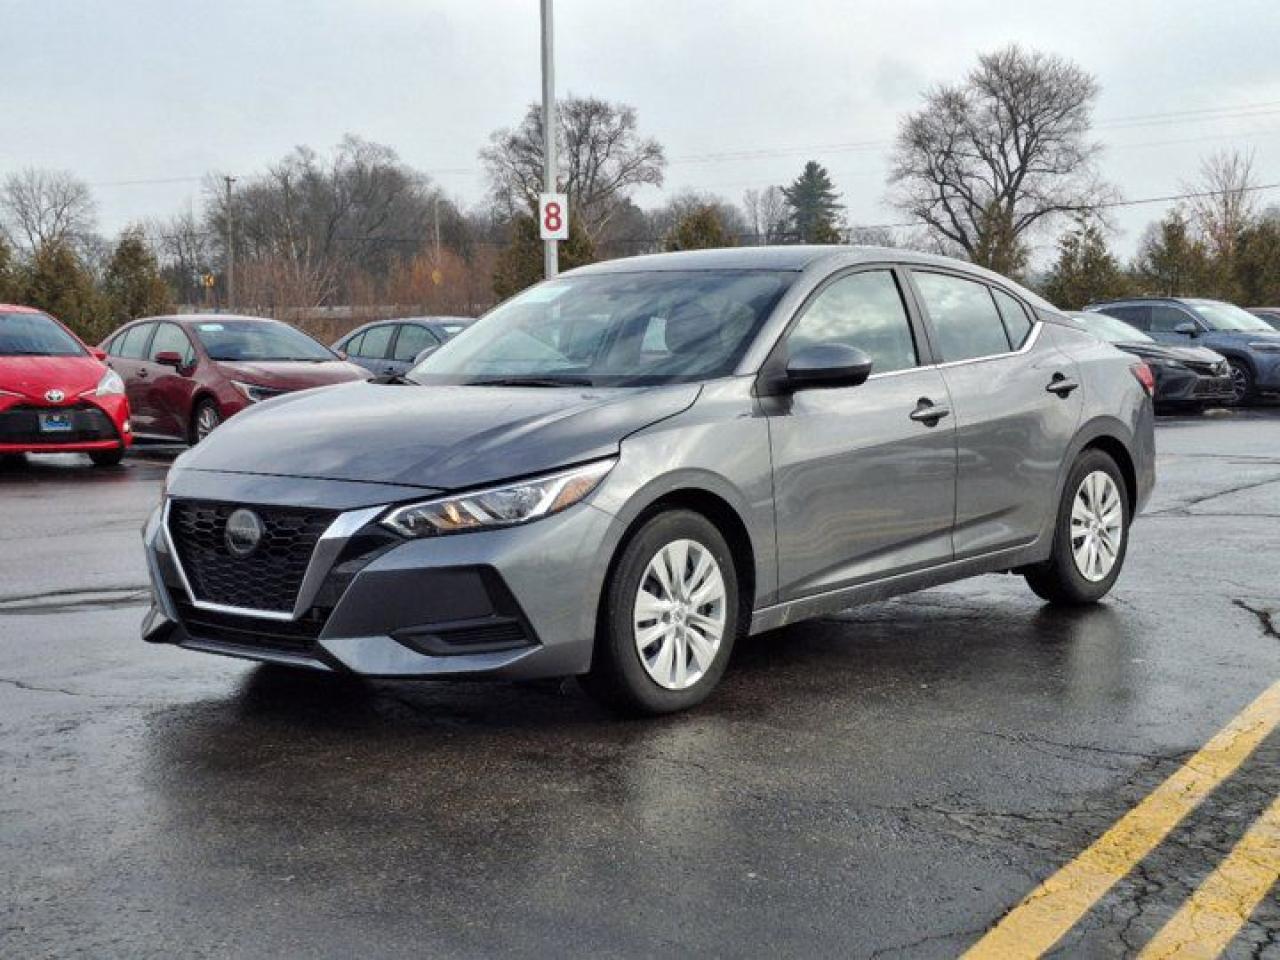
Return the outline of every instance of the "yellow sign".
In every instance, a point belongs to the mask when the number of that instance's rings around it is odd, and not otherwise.
[[[202,285],[206,288],[211,288],[215,286],[216,280],[215,276],[211,273],[206,273],[201,278]]]

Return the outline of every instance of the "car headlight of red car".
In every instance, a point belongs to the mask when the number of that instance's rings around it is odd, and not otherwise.
[[[118,373],[108,368],[101,378],[95,389],[91,391],[86,391],[86,394],[91,393],[98,397],[113,396],[120,396],[125,394],[125,383]]]

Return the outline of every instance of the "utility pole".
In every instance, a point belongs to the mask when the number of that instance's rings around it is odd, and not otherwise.
[[[553,0],[541,0],[542,79],[544,172],[544,191],[549,194],[557,191],[557,164],[556,149],[557,115],[555,95],[553,46]],[[544,273],[548,280],[558,275],[558,241],[548,238],[544,243]]]
[[[235,280],[234,217],[232,199],[232,186],[236,182],[236,178],[229,176],[224,176],[226,195],[226,234],[225,238],[226,254],[226,308],[229,313],[235,301]]]

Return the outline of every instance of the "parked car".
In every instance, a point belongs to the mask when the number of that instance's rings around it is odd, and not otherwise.
[[[1280,307],[1256,307],[1249,308],[1249,312],[1263,320],[1272,328],[1276,330],[1280,330]]]
[[[1234,401],[1234,382],[1229,364],[1223,356],[1205,348],[1162,344],[1123,321],[1106,313],[1081,311],[1067,313],[1090,333],[1123,351],[1142,358],[1152,368],[1156,383],[1154,399],[1157,409],[1179,407],[1199,409],[1215,403],[1228,403]]]
[[[294,391],[365,379],[369,374],[295,328],[270,319],[214,314],[155,317],[132,322],[118,330],[102,344],[108,363],[124,380],[132,411],[135,436],[197,444],[224,421],[253,404]]]
[[[29,307],[0,304],[0,456],[55,452],[78,452],[87,454],[96,466],[118,465],[132,441],[130,411],[122,379],[104,364],[100,354],[84,344],[77,336],[48,314]]]
[[[378,375],[399,375],[407,372],[424,352],[438,347],[474,322],[471,318],[455,317],[412,317],[372,322],[357,328],[333,344],[333,349],[346,356],[353,362]]]
[[[721,678],[737,637],[983,572],[1014,571],[1051,604],[1088,604],[1107,594],[1123,566],[1131,520],[1154,486],[1153,378],[1146,364],[1097,340],[1037,296],[996,274],[954,260],[894,249],[790,246],[674,253],[593,264],[532,287],[496,308],[401,378],[288,397],[242,415],[174,462],[163,504],[149,519],[144,533],[155,589],[142,634],[149,641],[302,667],[387,677],[532,677],[582,675],[589,691],[624,710],[657,713],[685,708],[703,699]]]
[[[1221,301],[1196,298],[1134,298],[1086,305],[1086,311],[1099,311],[1119,318],[1163,343],[1206,347],[1224,356],[1230,365],[1234,383],[1234,403],[1245,404],[1262,392],[1280,390],[1280,333],[1254,315],[1234,305]]]

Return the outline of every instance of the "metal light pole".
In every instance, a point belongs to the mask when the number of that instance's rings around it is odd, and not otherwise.
[[[227,258],[226,271],[226,307],[229,313],[235,301],[235,262],[234,239],[234,218],[232,200],[232,186],[236,182],[236,178],[229,176],[224,176],[226,195],[226,234],[225,241]]]
[[[557,162],[556,149],[557,114],[555,96],[553,44],[553,0],[541,0],[541,34],[542,46],[541,55],[542,77],[544,170],[544,192],[555,193],[557,189],[556,166]],[[548,280],[558,275],[558,241],[548,238],[544,243],[544,273]]]

